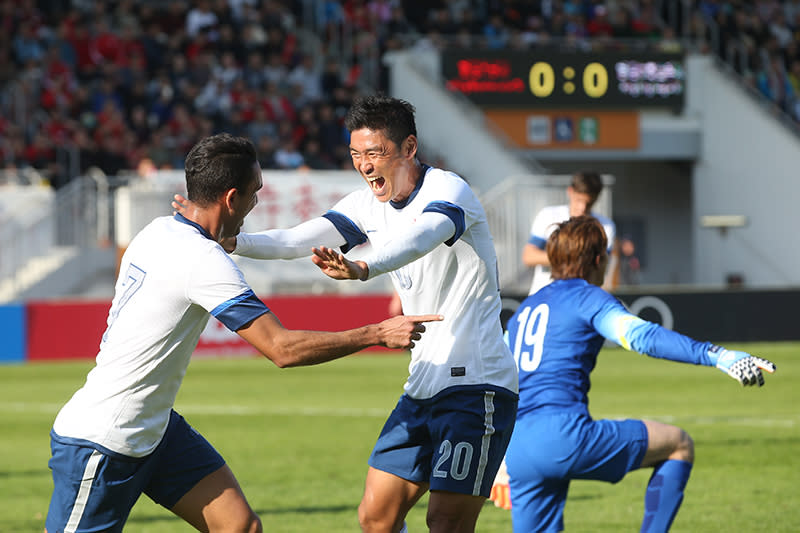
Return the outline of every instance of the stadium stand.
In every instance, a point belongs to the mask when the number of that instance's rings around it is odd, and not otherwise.
[[[688,49],[716,54],[773,113],[799,132],[800,116],[800,0],[746,2],[734,0],[435,0],[424,2],[408,0],[113,0],[0,0],[0,109],[0,185],[48,185],[70,198],[102,198],[119,185],[146,179],[156,169],[181,169],[186,149],[203,136],[223,130],[248,136],[258,143],[262,168],[350,169],[346,135],[341,120],[355,93],[388,89],[388,68],[381,59],[386,52],[403,48],[438,49],[449,46],[529,49],[548,46],[593,49],[646,46],[664,50]],[[106,242],[112,237],[108,224],[74,231]],[[65,244],[63,226],[53,237],[55,245]],[[63,218],[79,208],[63,207]],[[89,184],[72,182],[86,176]]]
[[[342,125],[322,124],[332,105],[337,122],[356,91],[386,89],[386,72],[379,59],[385,51],[401,47],[457,45],[529,48],[553,43],[583,47],[617,46],[627,41],[668,49],[685,45],[717,54],[779,113],[800,121],[800,2],[687,0],[584,1],[539,1],[443,0],[423,3],[397,0],[356,0],[315,2],[308,0],[240,0],[151,2],[70,0],[1,0],[0,23],[6,30],[0,38],[0,108],[0,147],[5,181],[25,183],[24,167],[36,168],[56,189],[93,166],[110,176],[155,168],[181,168],[183,153],[202,135],[222,130],[251,135],[263,147],[265,168],[304,164],[325,169],[349,166]]]

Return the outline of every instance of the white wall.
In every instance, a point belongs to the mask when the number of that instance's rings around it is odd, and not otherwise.
[[[773,117],[724,72],[718,69],[709,57],[694,56],[689,58],[687,112],[697,115],[703,126],[701,157],[695,164],[693,180],[694,266],[696,282],[702,284],[722,284],[727,273],[741,273],[747,286],[773,286],[800,285],[800,213],[797,208],[800,197],[800,138]],[[701,228],[699,222],[702,215],[729,215],[746,215],[749,224],[741,228],[732,228],[723,233],[717,229]]]

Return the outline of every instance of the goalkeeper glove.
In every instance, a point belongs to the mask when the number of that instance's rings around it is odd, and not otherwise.
[[[738,381],[744,386],[751,386],[757,384],[759,387],[764,385],[764,379],[762,370],[772,373],[776,370],[776,366],[768,360],[753,356],[745,352],[729,350],[717,345],[712,345],[708,351],[708,355],[712,363],[719,369]]]
[[[511,503],[509,485],[509,476],[506,469],[505,460],[504,459],[494,480],[489,499],[494,502],[494,506],[507,510],[511,510]]]

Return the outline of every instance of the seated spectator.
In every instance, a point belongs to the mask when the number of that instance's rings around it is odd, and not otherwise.
[[[289,136],[288,136],[281,139],[280,143],[274,154],[274,160],[277,168],[284,169],[296,169],[301,167],[304,163],[303,155],[299,150],[294,140]]]

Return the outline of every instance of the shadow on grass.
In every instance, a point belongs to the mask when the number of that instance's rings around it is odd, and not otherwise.
[[[305,506],[289,507],[270,509],[258,509],[254,511],[260,516],[288,514],[303,513],[329,513],[350,512],[357,513],[357,506],[349,505],[336,505],[332,506]]]
[[[0,479],[20,477],[31,478],[44,477],[51,478],[51,473],[49,469],[33,469],[31,470],[14,470],[10,471],[0,470]]]
[[[357,510],[357,506],[349,505],[337,505],[333,506],[302,506],[267,509],[255,509],[256,514],[260,517],[289,514],[303,514],[352,512],[356,517]],[[165,510],[165,514],[140,515],[128,519],[127,524],[129,526],[135,524],[149,524],[161,522],[168,523],[170,522],[183,523],[182,519]]]

